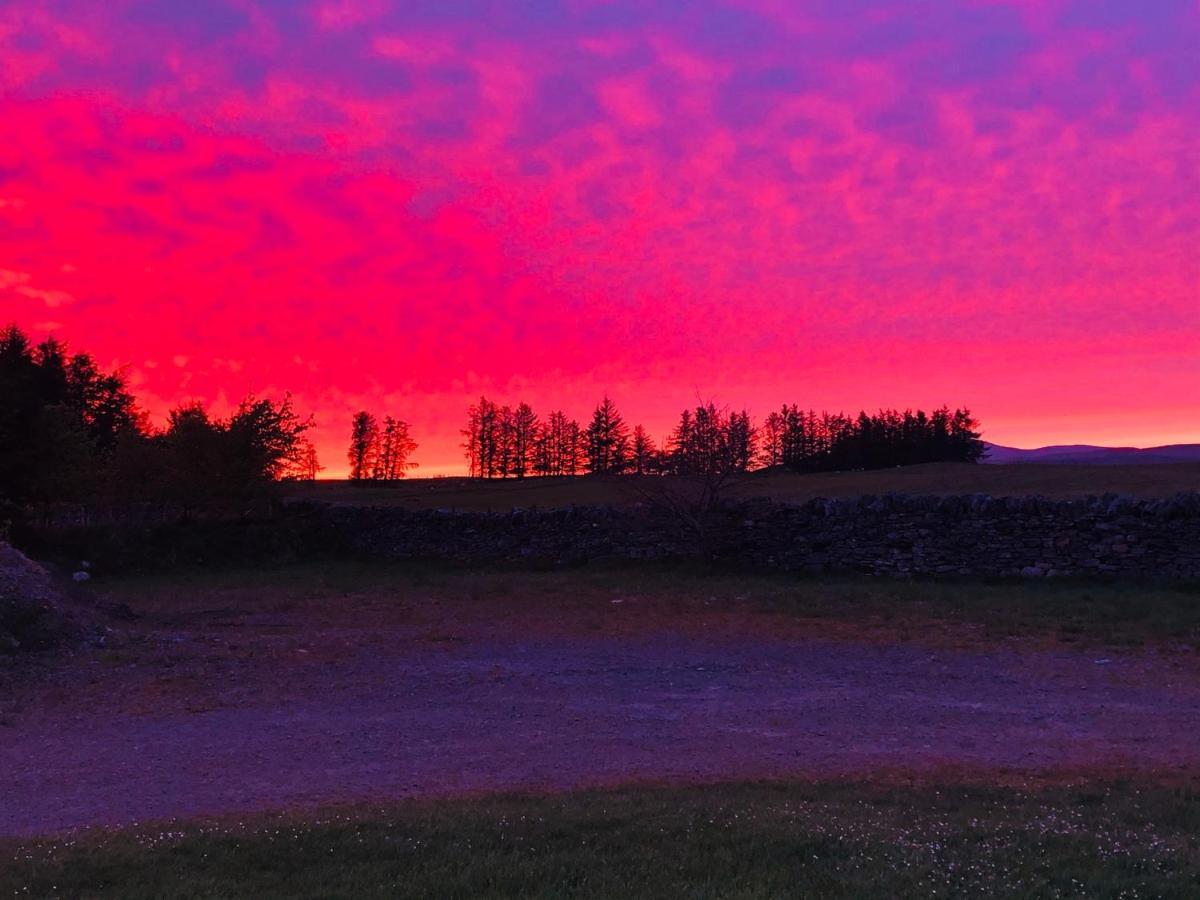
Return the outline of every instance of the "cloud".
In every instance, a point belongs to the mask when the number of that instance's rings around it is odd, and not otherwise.
[[[141,370],[151,396],[212,396],[286,382],[320,412],[323,446],[336,455],[341,416],[407,385],[431,454],[456,454],[455,406],[473,392],[527,389],[542,406],[560,401],[581,415],[595,391],[624,385],[634,414],[661,431],[672,404],[705,393],[837,405],[984,400],[981,415],[1015,408],[1002,389],[1013,359],[1045,354],[1062,400],[1097,411],[1109,401],[1086,377],[1095,343],[1121,332],[1138,351],[1114,349],[1106,365],[1131,369],[1130,384],[1185,406],[1198,283],[1194,148],[1200,93],[1189,53],[1198,36],[1194,4],[837,2],[551,3],[228,0],[200,5],[119,0],[107,14],[84,2],[15,0],[0,8],[0,110],[11,136],[0,147],[0,222],[6,241],[0,300],[33,325],[54,305],[56,323],[109,358],[145,359],[147,343],[189,363]]]
[[[0,294],[9,294],[39,302],[46,308],[54,309],[73,302],[75,298],[65,291],[39,288],[32,284],[32,276],[28,273],[4,269],[0,269]]]

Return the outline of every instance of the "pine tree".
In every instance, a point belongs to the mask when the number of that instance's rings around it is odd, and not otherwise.
[[[589,472],[596,474],[622,474],[628,465],[629,447],[629,438],[628,429],[612,401],[606,395],[601,403],[596,408],[586,434],[587,462]]]
[[[651,438],[641,424],[635,427],[632,437],[632,455],[631,459],[632,469],[635,474],[642,475],[649,474],[657,468],[656,463],[657,451]]]
[[[681,414],[679,422],[669,438],[667,455],[671,472],[678,474],[687,473],[693,452],[694,436],[694,428],[691,409],[684,409]]]
[[[778,411],[772,411],[765,418],[761,435],[762,439],[758,459],[759,463],[764,467],[772,467],[781,464],[783,460],[782,451],[784,432],[784,418]]]
[[[568,419],[565,424],[565,429],[561,448],[562,474],[574,476],[580,473],[585,467],[587,462],[585,434],[579,423],[573,419]]]
[[[521,402],[513,414],[513,444],[512,453],[513,457],[512,472],[518,478],[524,478],[526,474],[534,468],[534,453],[539,427],[537,416],[527,403]]]
[[[745,472],[750,469],[757,456],[758,431],[754,426],[747,410],[730,413],[724,425],[727,435],[726,441],[729,455],[729,463],[735,471]]]
[[[469,408],[467,425],[461,432],[464,438],[463,448],[467,457],[471,477],[492,478],[497,474],[497,452],[499,440],[498,429],[498,411],[496,405],[482,395],[477,403]]]
[[[499,409],[496,420],[497,447],[496,451],[497,461],[497,473],[501,478],[505,478],[512,474],[515,459],[515,415],[511,406],[505,405]]]
[[[553,441],[551,423],[539,423],[535,431],[533,446],[532,471],[538,476],[548,476],[554,474],[553,449]]]

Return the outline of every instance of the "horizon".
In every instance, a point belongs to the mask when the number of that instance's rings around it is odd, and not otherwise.
[[[0,150],[0,321],[13,320],[38,340],[53,333],[106,368],[126,366],[132,390],[157,424],[171,406],[195,398],[224,415],[243,395],[294,396],[298,411],[313,414],[324,478],[345,472],[351,416],[360,409],[407,420],[418,443],[416,476],[464,473],[459,431],[478,396],[584,418],[603,394],[661,442],[681,409],[702,396],[761,417],[785,402],[833,410],[969,406],[990,442],[1019,448],[1071,444],[1146,447],[1200,442],[1200,235],[1193,154],[1200,125],[1199,18],[1192,3],[983,2],[916,8],[890,1],[852,4],[549,2],[533,10],[492,3],[435,4],[340,0],[286,4],[230,0],[195,7],[155,0],[107,4],[12,2],[0,9],[0,108],[12,135]]]

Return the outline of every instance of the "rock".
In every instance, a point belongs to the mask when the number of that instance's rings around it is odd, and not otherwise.
[[[1044,569],[1038,566],[1026,566],[1021,571],[1021,575],[1024,577],[1042,577],[1044,574]]]
[[[91,577],[87,571],[80,570],[73,573],[72,576],[73,581],[80,583],[89,581]]]

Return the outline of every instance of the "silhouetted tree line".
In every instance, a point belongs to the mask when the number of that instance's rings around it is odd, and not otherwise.
[[[185,403],[170,411],[165,427],[153,428],[138,407],[122,372],[103,372],[87,353],[73,353],[53,337],[34,346],[15,324],[0,331],[0,498],[21,503],[163,501],[186,512],[215,502],[237,503],[259,496],[267,485],[283,479],[314,479],[321,467],[307,434],[312,422],[296,413],[289,395],[281,401],[248,397],[226,418],[213,417],[201,403]],[[937,461],[977,462],[985,453],[976,422],[967,409],[865,413],[852,417],[784,406],[756,426],[747,411],[729,411],[709,402],[684,410],[661,449],[640,424],[631,429],[607,395],[594,409],[585,427],[559,410],[541,420],[528,403],[500,406],[484,397],[470,407],[463,443],[471,477],[573,476],[581,473],[698,476],[711,482],[754,468],[782,465],[801,471],[887,467]],[[361,411],[353,418],[349,454],[352,480],[389,482],[405,477],[415,445],[405,421]]]
[[[351,481],[360,482],[367,480],[389,482],[404,478],[408,470],[418,466],[408,459],[418,446],[410,436],[408,423],[386,415],[381,428],[379,420],[372,414],[366,411],[360,411],[352,418],[351,437],[348,455]]]
[[[802,410],[794,404],[769,414],[759,428],[746,410],[730,411],[709,402],[685,409],[661,450],[640,424],[631,431],[608,396],[595,408],[586,429],[558,410],[542,422],[527,403],[502,407],[482,396],[469,410],[463,445],[471,477],[486,478],[589,474],[674,474],[712,479],[757,468],[783,465],[801,472],[850,469],[872,469],[931,462],[978,462],[985,452],[976,421],[966,409],[941,408],[933,412],[884,410],[872,415],[862,412],[856,417]]]
[[[644,429],[638,426],[632,434],[610,399],[606,397],[596,408],[586,429],[560,411],[552,412],[543,423],[526,402],[514,407],[497,405],[483,396],[478,403],[469,408],[467,425],[462,432],[470,476],[482,478],[523,478],[529,475],[621,474],[630,471],[648,471],[655,452]]]
[[[966,409],[941,408],[928,415],[922,410],[912,411],[882,410],[873,416],[861,411],[857,417],[802,410],[795,405],[785,405],[764,420],[759,458],[764,466],[781,464],[802,472],[854,469],[873,469],[934,462],[978,462],[986,452],[978,430],[979,424]]]
[[[163,502],[186,513],[215,502],[242,502],[258,496],[266,485],[284,478],[312,479],[320,468],[315,450],[305,435],[312,421],[297,414],[288,395],[280,402],[248,396],[228,418],[213,417],[201,403],[185,403],[170,411],[165,427],[153,428],[138,407],[121,371],[103,372],[87,353],[70,354],[64,343],[50,338],[34,346],[16,325],[0,330],[0,496],[15,503]]]

